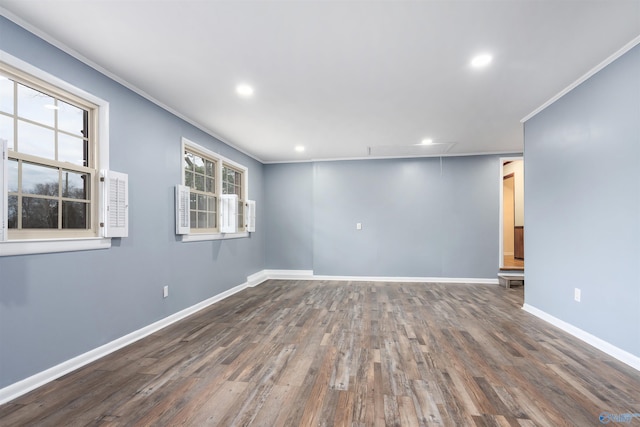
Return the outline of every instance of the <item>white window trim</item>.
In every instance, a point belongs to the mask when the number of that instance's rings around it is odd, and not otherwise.
[[[181,241],[185,242],[206,241],[217,240],[236,239],[249,237],[249,232],[240,232],[238,233],[205,233],[193,234],[181,235]]]
[[[0,256],[8,256],[49,253],[67,252],[91,250],[102,249],[107,249],[111,247],[111,238],[106,238],[96,237],[94,238],[81,238],[59,239],[33,240],[15,240],[5,241],[0,243]]]
[[[98,106],[98,158],[99,166],[97,170],[104,169],[109,170],[109,106],[108,102],[70,84],[0,49],[0,61],[23,72],[31,75],[62,90],[88,101]],[[45,253],[67,252],[100,249],[106,249],[111,247],[111,239],[102,237],[89,238],[65,238],[18,240],[9,240],[0,242],[0,256],[9,256]],[[98,207],[98,212],[102,212],[105,207],[101,196],[97,199]]]
[[[188,139],[183,137],[181,141],[180,167],[181,169],[181,184],[184,184],[184,172],[183,161],[185,149],[191,149],[202,153],[218,161],[219,166],[216,171],[216,185],[221,185],[222,168],[223,164],[227,164],[242,171],[243,175],[243,194],[245,194],[245,199],[249,200],[248,185],[248,179],[249,173],[247,167],[227,158],[204,147]],[[213,233],[196,233],[179,235],[182,242],[190,242],[247,238],[251,234],[247,231],[233,233],[223,233],[219,232]]]

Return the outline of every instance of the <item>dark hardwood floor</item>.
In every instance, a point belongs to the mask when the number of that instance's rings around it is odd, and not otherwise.
[[[521,310],[523,287],[507,289],[494,285],[436,284],[308,281],[270,281],[255,288],[247,289],[125,348],[0,407],[0,426],[86,426],[180,426],[319,426],[412,426],[435,425],[458,426],[600,426],[599,413],[640,413],[640,373]]]

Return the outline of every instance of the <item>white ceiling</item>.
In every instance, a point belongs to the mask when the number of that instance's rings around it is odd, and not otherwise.
[[[44,0],[0,0],[5,16],[37,28],[87,60],[228,143],[265,162],[319,159],[513,152],[524,149],[520,120],[640,34],[640,0],[567,1],[563,0],[335,1],[290,1],[90,0],[80,1]],[[484,70],[473,69],[469,64],[473,54],[491,52],[494,62]],[[237,97],[234,86],[242,82],[250,83],[256,91],[250,100]],[[416,146],[425,137],[443,144]],[[307,147],[302,154],[293,150],[296,144]]]

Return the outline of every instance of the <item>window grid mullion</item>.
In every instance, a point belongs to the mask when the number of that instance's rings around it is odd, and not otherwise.
[[[54,157],[56,161],[59,161],[59,156],[58,151],[59,147],[58,138],[58,114],[59,110],[58,109],[54,109]],[[59,108],[58,101],[58,99],[54,97],[54,105]]]
[[[17,229],[20,230],[22,229],[22,160],[18,160],[18,193],[16,214],[17,216]]]
[[[13,137],[14,135],[13,147],[14,151],[19,151],[18,140],[18,116],[17,112],[18,104],[17,81],[13,81],[13,129]]]
[[[62,171],[59,167],[58,170],[58,194],[56,198],[58,206],[57,205],[58,217],[58,230],[62,230],[62,203],[60,197],[61,199],[62,191]],[[56,156],[57,158],[57,153]]]
[[[12,152],[8,157],[12,159],[25,161],[29,163],[33,163],[47,166],[55,168],[60,168],[75,172],[79,172],[83,173],[94,174],[95,173],[95,169],[88,167],[70,163],[60,162],[50,159],[39,158],[35,156],[27,154],[22,153]]]

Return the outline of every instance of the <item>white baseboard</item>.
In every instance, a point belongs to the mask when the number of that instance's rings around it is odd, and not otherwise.
[[[342,281],[361,281],[384,282],[421,283],[461,283],[484,284],[499,284],[498,279],[476,278],[459,278],[437,277],[403,277],[381,276],[353,276],[315,275],[313,270],[264,270],[249,277],[250,282],[253,276],[259,277],[262,281],[271,279],[284,280],[319,280]]]
[[[437,277],[398,277],[376,276],[343,276],[321,275],[314,275],[307,280],[322,280],[345,281],[361,281],[384,282],[420,283],[458,283],[481,284],[498,284],[498,279],[476,278],[459,278]]]
[[[124,336],[50,368],[25,379],[0,389],[0,405],[14,399],[81,367],[110,354],[182,319],[232,295],[250,286],[255,286],[260,283],[256,283],[250,279],[260,273],[256,273],[248,278],[247,282],[223,292],[185,309]]]
[[[263,270],[248,276],[247,281],[247,286],[250,287],[254,287],[269,279],[265,273],[265,270]]]
[[[313,270],[263,270],[263,272],[268,279],[285,280],[311,280],[313,277]]]
[[[524,304],[522,308],[527,312],[551,324],[598,349],[635,369],[640,371],[640,357],[634,355],[607,342],[583,330],[572,325],[549,314],[528,304]]]

